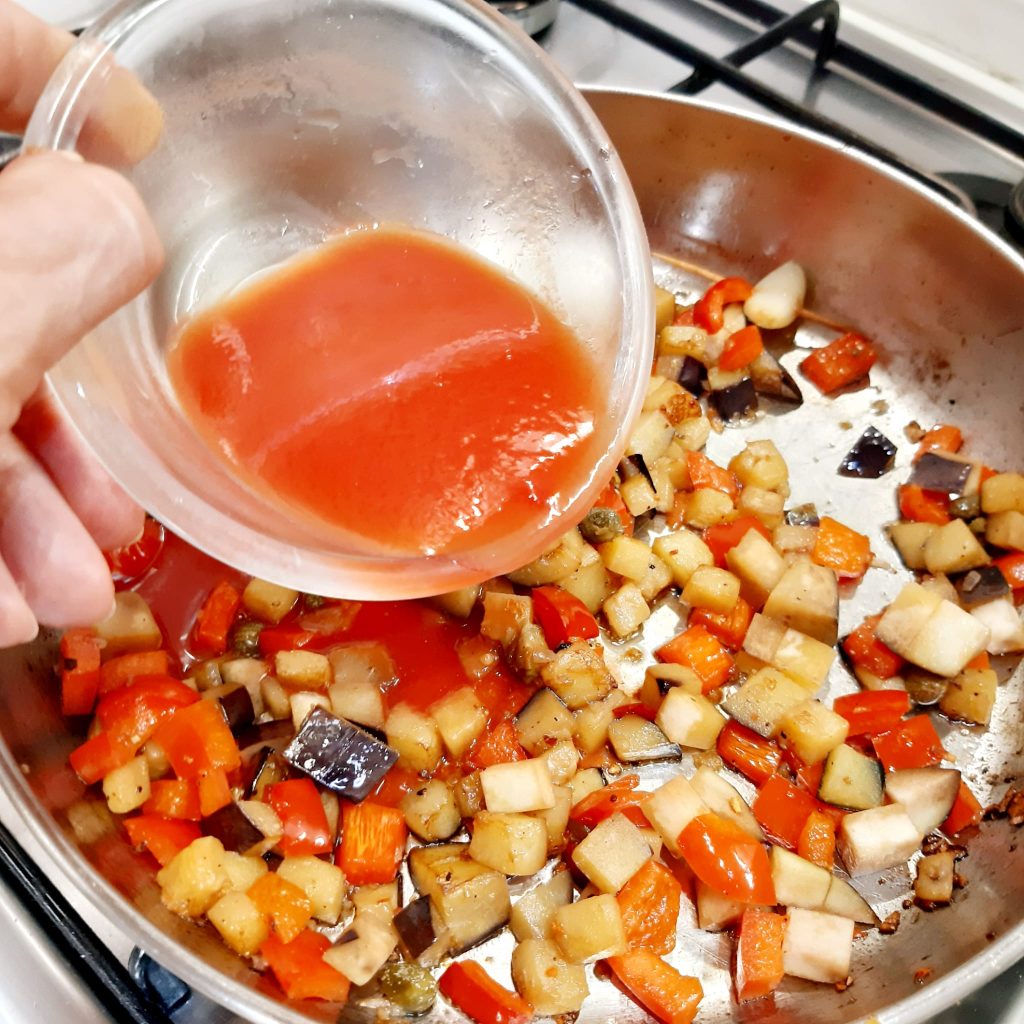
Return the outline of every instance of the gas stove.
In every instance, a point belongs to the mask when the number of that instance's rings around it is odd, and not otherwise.
[[[899,6],[902,17],[919,8],[927,10],[929,40],[898,25],[882,25],[873,15],[892,10],[880,0],[848,0],[842,11],[837,0],[617,0],[491,0],[537,39],[577,84],[677,93],[745,110],[764,111],[825,132],[897,166],[977,216],[1003,237],[1024,249],[1024,82],[952,56],[933,43],[941,23],[942,5],[910,0]],[[9,936],[0,963],[0,1020],[5,1024],[69,1021],[82,1024],[140,1020],[108,1000],[106,1010],[54,949],[43,930],[8,889],[0,885],[0,933]],[[62,865],[32,839],[6,794],[0,792],[0,817],[94,932],[99,943],[84,954],[116,977],[123,966],[175,1024],[246,1024],[232,1013],[201,997],[132,947],[132,942],[78,896]],[[1024,970],[1020,964],[970,998],[935,1018],[932,1024],[1024,1024]],[[27,0],[27,6],[72,28],[103,6],[98,0]],[[1004,16],[1021,18],[1020,33],[1024,33],[1024,10],[1006,4]]]

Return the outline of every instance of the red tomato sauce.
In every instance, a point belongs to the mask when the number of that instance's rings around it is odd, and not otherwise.
[[[593,364],[581,343],[539,300],[490,265],[439,237],[395,229],[355,231],[291,262],[186,324],[169,355],[170,374],[184,407],[200,434],[256,489],[306,514],[397,553],[457,552],[544,520],[570,502],[594,458],[594,425],[598,402]]]

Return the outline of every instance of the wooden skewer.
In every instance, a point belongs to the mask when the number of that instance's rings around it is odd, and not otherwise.
[[[653,258],[713,282],[722,279],[723,275],[718,274],[700,265],[660,252],[652,251]],[[800,316],[811,322],[820,324],[841,333],[851,330],[849,325],[843,324],[816,312],[803,308],[800,312]]]

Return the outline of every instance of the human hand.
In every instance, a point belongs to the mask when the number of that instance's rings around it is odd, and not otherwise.
[[[101,550],[131,542],[142,530],[143,514],[102,470],[49,402],[42,376],[78,340],[153,280],[162,262],[162,248],[138,195],[123,176],[71,154],[43,153],[19,157],[0,174],[0,554],[0,647],[26,642],[36,635],[39,623],[59,627],[97,622],[109,612],[113,599],[112,583]],[[69,34],[39,22],[10,0],[0,0],[0,130],[21,131],[49,76],[74,41]],[[159,110],[137,82],[122,71],[110,83],[82,137],[100,147],[119,146],[121,156],[135,160],[154,144],[159,133]]]

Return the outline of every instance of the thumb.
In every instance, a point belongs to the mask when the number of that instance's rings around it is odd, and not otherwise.
[[[125,178],[110,169],[85,163],[71,154],[46,153],[20,157],[0,175],[0,292],[0,308],[6,312],[0,324],[0,433],[10,429],[47,370],[85,334],[138,293],[156,276],[162,262],[162,248],[139,196]]]

